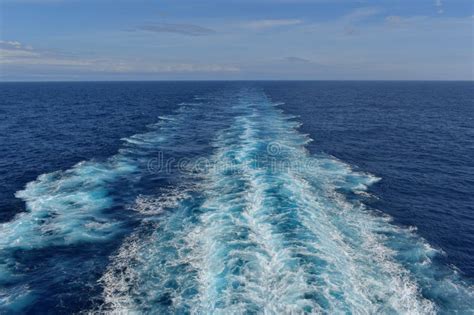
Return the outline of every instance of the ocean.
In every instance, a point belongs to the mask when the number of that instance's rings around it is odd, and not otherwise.
[[[347,313],[364,314],[474,314],[474,83],[468,82],[270,81],[210,82],[100,82],[0,83],[0,280],[0,314],[90,313],[255,314]]]

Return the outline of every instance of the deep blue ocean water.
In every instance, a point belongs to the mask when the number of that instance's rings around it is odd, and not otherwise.
[[[134,312],[139,313],[422,313],[474,313],[474,297],[474,85],[470,82],[141,82],[97,83],[0,83],[0,242],[0,313]]]

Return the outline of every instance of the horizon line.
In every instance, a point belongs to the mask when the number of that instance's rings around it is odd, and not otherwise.
[[[117,82],[115,83],[144,82],[474,82],[474,78],[469,80],[449,79],[140,79],[118,80],[64,80],[0,80],[0,84],[5,83],[98,83],[102,82],[109,83]]]

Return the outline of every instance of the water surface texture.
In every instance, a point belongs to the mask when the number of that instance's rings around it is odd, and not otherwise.
[[[473,144],[472,83],[372,82],[165,82],[161,83],[18,83],[1,85],[2,144],[5,148],[0,177],[6,187],[2,192],[0,235],[0,313],[71,313],[78,312],[184,314],[300,314],[304,313],[407,314],[468,314],[474,311],[472,190],[474,186],[472,158]]]

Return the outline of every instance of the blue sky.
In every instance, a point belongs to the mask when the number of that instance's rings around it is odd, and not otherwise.
[[[364,0],[356,1],[334,0],[193,0],[0,0],[1,19],[0,36],[0,80],[150,80],[183,79],[240,79],[399,80],[473,80],[473,48],[474,2],[465,0]]]

